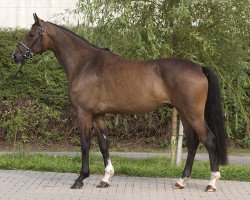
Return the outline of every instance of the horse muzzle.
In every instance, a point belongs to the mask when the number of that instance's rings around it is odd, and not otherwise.
[[[25,61],[25,59],[22,54],[14,52],[12,55],[12,58],[15,63],[21,63]]]

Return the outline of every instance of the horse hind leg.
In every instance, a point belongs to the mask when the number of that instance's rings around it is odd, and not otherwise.
[[[99,185],[96,186],[99,188],[106,188],[110,186],[110,179],[114,174],[114,168],[113,168],[109,154],[108,147],[108,141],[106,137],[104,129],[105,129],[105,126],[103,118],[96,118],[93,124],[94,126],[95,135],[96,134],[99,146],[101,152],[103,157],[105,169],[105,173],[104,177],[99,184]]]
[[[185,167],[182,174],[182,178],[181,178],[177,181],[173,187],[175,189],[182,189],[185,187],[185,183],[190,177],[195,156],[197,148],[199,144],[199,139],[197,135],[191,126],[185,118],[181,116],[181,118],[184,128],[185,133],[187,140],[187,145],[188,153],[186,162]]]
[[[220,178],[219,165],[217,151],[216,139],[214,135],[206,123],[204,119],[205,118],[199,117],[201,118],[194,118],[191,120],[189,120],[190,123],[197,134],[201,142],[203,143],[207,150],[209,154],[210,163],[211,171],[211,179],[206,188],[206,191],[209,192],[214,192],[216,189],[216,181]]]

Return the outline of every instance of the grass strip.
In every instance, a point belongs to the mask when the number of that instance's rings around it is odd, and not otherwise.
[[[46,171],[70,173],[78,173],[81,167],[81,156],[53,156],[41,154],[37,154],[33,155],[23,153],[19,153],[15,155],[8,154],[0,155],[0,169],[17,170],[23,170]],[[181,176],[184,165],[178,166],[171,166],[169,158],[165,158],[159,157],[143,159],[136,159],[112,156],[112,162],[115,169],[115,175],[121,175],[151,177],[160,177],[177,178]],[[239,165],[234,164],[226,166],[221,166],[220,169],[222,175],[221,179],[225,180],[229,180],[250,181],[250,165]],[[210,179],[210,170],[209,163],[203,162],[195,161],[192,174],[192,178],[199,179]],[[95,155],[90,155],[90,167],[91,173],[96,174],[104,174],[104,169],[103,160],[101,156]]]

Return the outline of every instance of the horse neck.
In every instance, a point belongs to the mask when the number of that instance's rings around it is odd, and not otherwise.
[[[57,27],[53,27],[54,31],[50,33],[50,35],[49,36],[53,44],[51,49],[54,53],[60,64],[63,68],[67,75],[69,80],[73,75],[75,73],[77,73],[76,67],[80,65],[83,67],[89,60],[93,58],[94,54],[94,48],[89,45],[88,43],[83,41],[78,38],[75,37],[69,33]]]

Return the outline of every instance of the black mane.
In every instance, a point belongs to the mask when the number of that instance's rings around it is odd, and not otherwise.
[[[71,31],[70,30],[56,24],[50,22],[46,22],[49,23],[68,33],[75,38],[76,38],[81,41],[88,44],[89,46],[102,50],[110,51],[110,49],[108,48],[101,48],[91,43],[84,38]]]

